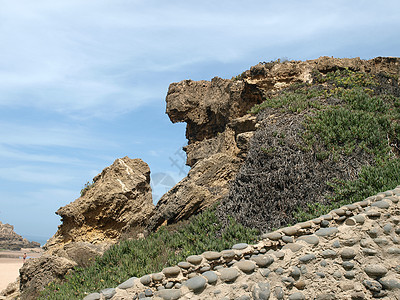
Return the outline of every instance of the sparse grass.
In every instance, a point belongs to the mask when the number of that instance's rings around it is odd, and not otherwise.
[[[91,182],[88,181],[81,190],[80,193],[81,197],[85,195],[87,192],[88,191],[93,187],[94,183],[93,181]]]
[[[220,251],[230,248],[234,244],[240,242],[255,242],[259,233],[255,230],[246,228],[232,220],[220,237],[216,236],[221,227],[213,209],[208,210],[190,219],[192,220],[176,231],[170,231],[164,227],[144,239],[124,241],[112,247],[101,257],[97,258],[93,264],[86,268],[78,268],[67,277],[65,283],[51,283],[38,299],[82,299],[86,294],[110,287],[114,287],[133,276],[140,277],[144,275],[160,271],[165,267],[174,265],[181,261],[185,261],[186,256],[201,253],[208,250]]]

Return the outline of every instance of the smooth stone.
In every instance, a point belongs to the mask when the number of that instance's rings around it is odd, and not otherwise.
[[[340,271],[336,271],[331,275],[334,275],[332,276],[338,280],[342,277],[342,273]]]
[[[101,297],[100,293],[95,292],[97,293],[92,293],[83,298],[83,300],[97,300],[101,299]]]
[[[235,251],[231,250],[223,250],[221,253],[223,258],[226,260],[232,259],[236,256]]]
[[[101,293],[105,298],[106,299],[111,299],[116,293],[116,292],[115,288],[106,288],[108,289],[103,289],[101,292]]]
[[[330,223],[330,222],[326,220],[322,220],[320,224],[320,226],[325,228],[328,227],[329,227]]]
[[[290,227],[286,227],[282,229],[282,231],[285,235],[292,236],[297,234],[299,230],[300,229],[296,226],[292,226]]]
[[[275,297],[279,300],[285,299],[284,298],[284,292],[282,288],[283,287],[278,286],[276,287],[275,287],[274,291]]]
[[[296,252],[300,250],[303,246],[299,244],[295,243],[291,243],[284,245],[282,248],[282,250],[288,249],[292,251],[292,252]]]
[[[267,238],[271,240],[276,241],[280,239],[282,235],[280,232],[273,232],[265,234],[261,237],[263,238]]]
[[[389,290],[400,289],[400,282],[398,280],[392,279],[384,280],[380,279],[379,282],[383,287],[385,289]]]
[[[239,243],[234,245],[233,244],[232,249],[237,250],[242,250],[248,247],[248,244],[246,243]]]
[[[279,259],[281,259],[285,256],[285,252],[281,251],[275,251],[274,250],[273,255]]]
[[[283,268],[279,267],[273,271],[275,272],[275,273],[279,275],[282,275],[284,271]]]
[[[252,293],[253,299],[258,300],[268,300],[270,297],[270,284],[267,282],[259,282],[256,287],[255,285]]]
[[[148,285],[150,284],[152,280],[150,276],[149,275],[145,275],[140,278],[140,282],[144,285]]]
[[[236,280],[239,275],[239,273],[237,269],[233,268],[223,268],[225,269],[221,269],[218,271],[220,274],[220,279],[225,282],[232,282]]]
[[[390,207],[390,203],[384,200],[379,200],[381,201],[377,201],[371,204],[372,207],[377,207],[383,209],[389,208]]]
[[[263,248],[260,250],[260,254],[264,254],[268,251],[264,248]]]
[[[218,278],[217,274],[213,271],[207,271],[203,273],[202,272],[202,276],[203,276],[208,280],[206,281],[210,284],[213,284],[217,282]]]
[[[173,267],[168,267],[163,269],[162,272],[167,277],[174,277],[178,275],[179,273],[180,275],[181,269],[179,267],[175,266]]]
[[[158,291],[157,291],[155,295],[162,298],[164,300],[176,300],[180,298],[181,296],[181,290],[179,289],[166,289]]]
[[[384,246],[389,244],[389,240],[388,240],[385,238],[377,238],[373,239],[375,243],[379,245],[380,246]]]
[[[342,216],[336,219],[336,222],[342,222],[346,220],[347,218],[347,216],[345,215],[343,216]]]
[[[324,215],[322,215],[322,217],[324,220],[331,221],[333,218],[333,216],[328,214]]]
[[[385,234],[390,234],[391,231],[393,227],[391,224],[386,224],[383,228]]]
[[[349,226],[353,226],[357,224],[357,221],[352,217],[347,219],[346,218],[345,225]]]
[[[282,236],[282,241],[286,243],[293,243],[293,241],[294,241],[292,237],[288,236],[284,235],[286,236]]]
[[[372,228],[368,230],[367,229],[367,233],[371,238],[375,238],[377,237],[379,232],[378,231],[376,228]]]
[[[352,217],[357,223],[362,224],[365,222],[365,216],[361,214],[357,214],[359,215],[356,215]]]
[[[335,240],[332,245],[332,247],[336,248],[340,248],[341,246],[340,241],[339,240]]]
[[[303,293],[299,292],[296,292],[292,294],[287,298],[290,300],[305,300],[305,297]]]
[[[200,276],[197,276],[187,280],[184,284],[186,286],[191,290],[195,292],[199,292],[203,290],[205,287],[207,283],[206,279],[205,278]]]
[[[355,276],[355,272],[353,271],[347,271],[346,273],[345,271],[344,277],[348,279],[353,279]]]
[[[395,228],[395,232],[396,234],[400,234],[400,227],[396,227],[398,228]]]
[[[152,297],[153,295],[153,291],[150,289],[146,289],[145,292],[145,296],[148,297]]]
[[[242,260],[235,264],[235,266],[239,268],[242,272],[246,273],[250,273],[254,272],[256,265],[254,262],[246,260]]]
[[[337,256],[337,252],[333,250],[329,249],[325,250],[320,254],[325,258],[333,258]]]
[[[310,221],[305,221],[307,222],[298,223],[297,225],[301,227],[301,229],[311,228],[312,226],[312,222]]]
[[[301,272],[299,268],[295,266],[293,267],[292,268],[292,269],[290,273],[290,276],[296,279],[297,277],[298,279],[301,275]]]
[[[337,214],[338,216],[342,216],[345,215],[345,210],[340,208],[338,209],[333,210],[333,212]]]
[[[315,255],[311,253],[312,254],[307,254],[303,256],[302,255],[299,259],[299,261],[302,263],[306,263],[310,262],[310,261],[315,259],[316,257]]]
[[[165,285],[165,287],[166,289],[170,289],[174,286],[174,282],[167,282]],[[191,273],[195,275],[195,276],[189,278],[189,279],[194,277],[197,276],[193,273]]]
[[[351,204],[347,205],[345,207],[350,210],[354,210],[357,209],[357,205]]]
[[[163,280],[164,278],[164,274],[162,273],[155,273],[151,275],[153,281],[154,281],[158,282]]]
[[[189,269],[191,266],[191,264],[187,262],[180,262],[178,263],[178,267],[179,267],[183,269]]]
[[[296,240],[300,240],[304,241],[309,244],[313,245],[317,245],[319,242],[319,238],[317,236],[313,235],[305,235],[300,237]]]
[[[338,231],[339,230],[335,227],[330,227],[326,228],[322,228],[318,229],[315,233],[317,236],[321,236],[324,237],[332,235],[337,233]]]
[[[137,279],[136,277],[132,277],[130,278],[124,282],[117,286],[117,288],[122,289],[126,289],[130,288],[134,286],[134,282],[136,278]]]
[[[388,248],[387,251],[387,253],[390,254],[399,255],[400,253],[400,248],[390,247],[392,248]]]
[[[207,251],[202,254],[206,259],[210,261],[214,260],[218,260],[221,256],[221,253],[219,252],[211,251]]]
[[[192,255],[186,258],[186,260],[190,263],[194,265],[198,265],[202,262],[203,258],[202,256],[196,255]]]
[[[357,204],[364,208],[365,206],[366,208],[369,204],[369,201],[367,200],[362,200],[364,201],[360,201],[354,204]]]
[[[322,219],[320,218],[316,218],[311,220],[313,223],[317,225],[321,223]]]
[[[210,265],[206,265],[202,267],[201,267],[199,271],[202,273],[203,272],[205,272],[211,270],[211,266]]]
[[[218,265],[214,267],[213,270],[217,271],[218,270],[224,268],[224,266],[220,265]]]
[[[362,251],[365,255],[370,256],[376,255],[378,252],[376,250],[369,248],[362,248]]]
[[[262,268],[264,269],[259,269],[260,274],[264,277],[268,277],[271,272],[272,271],[268,268]]]
[[[308,272],[307,267],[305,265],[301,265],[303,266],[300,266],[300,270],[302,274],[307,274]]]
[[[157,289],[157,291],[163,290],[166,288],[163,286],[158,286]]]
[[[296,282],[295,281],[294,286],[299,290],[303,290],[306,286],[306,285],[305,281],[301,280],[300,280]]]
[[[354,264],[354,263],[349,261],[346,261],[342,262],[342,267],[346,270],[348,271],[353,269],[355,265]]]
[[[366,288],[372,292],[376,293],[381,291],[382,287],[382,286],[378,281],[372,280],[365,280],[364,279],[363,284]]]
[[[383,199],[383,200],[387,199],[393,202],[394,203],[398,203],[399,202],[399,198],[396,196],[390,196]]]
[[[353,248],[344,248],[341,253],[341,255],[340,253],[342,259],[344,260],[348,260],[353,259],[356,255],[356,253]]]
[[[253,261],[260,267],[262,268],[266,267],[270,265],[274,262],[274,258],[272,256],[268,255],[264,255],[264,256],[254,256],[250,259]]]
[[[383,277],[389,271],[383,265],[377,264],[369,264],[371,265],[368,265],[364,268],[364,272],[371,277]]]
[[[381,213],[377,211],[374,210],[370,210],[366,212],[366,216],[371,219],[376,219],[381,217]]]
[[[177,289],[179,289],[183,286],[182,285],[180,282],[176,282],[178,283],[175,283],[174,287]]]
[[[327,264],[326,260],[322,260],[320,263],[320,264],[322,267],[326,267],[327,265]]]
[[[318,277],[322,278],[325,278],[327,276],[322,272],[317,272],[315,273]]]

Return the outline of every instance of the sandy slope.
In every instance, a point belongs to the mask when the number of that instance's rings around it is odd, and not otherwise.
[[[26,251],[28,258],[40,257],[42,249],[34,248],[36,249],[21,249],[21,251],[0,251],[0,291],[6,288],[8,284],[15,281],[19,275],[19,269],[23,266],[23,261],[22,257]]]

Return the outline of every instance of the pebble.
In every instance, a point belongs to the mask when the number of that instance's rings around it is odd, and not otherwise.
[[[205,288],[206,284],[207,283],[205,278],[201,276],[197,276],[187,280],[184,285],[186,286],[191,290],[195,292],[199,292],[203,290]]]
[[[381,201],[377,201],[371,204],[372,207],[377,207],[382,209],[386,209],[390,207],[390,203],[389,202],[384,200],[379,200]]]
[[[313,235],[306,235],[299,237],[297,240],[305,241],[307,243],[315,246],[316,245],[319,243],[319,238],[317,236]]]
[[[255,285],[252,293],[253,299],[258,300],[268,300],[270,297],[270,284],[267,282],[260,282],[256,286]]]
[[[158,282],[163,280],[164,278],[164,274],[162,273],[155,273],[151,275],[153,281]]]
[[[165,284],[165,288],[167,289],[171,289],[174,285],[174,282],[168,282]],[[191,277],[188,279],[195,277],[195,276]]]
[[[371,264],[364,267],[364,272],[371,277],[383,277],[389,271],[383,265],[377,264]]]
[[[369,248],[362,248],[362,252],[366,255],[369,256],[373,256],[377,254],[377,251],[373,249]]]
[[[280,267],[276,269],[275,268],[274,272],[279,275],[282,275],[284,271],[283,268]]]
[[[379,232],[378,231],[376,228],[372,228],[368,230],[367,229],[367,233],[371,238],[375,238],[377,237]]]
[[[181,290],[179,289],[163,289],[165,290],[157,291],[155,295],[162,298],[164,300],[176,300],[180,298],[181,296]]]
[[[285,235],[292,236],[297,234],[299,230],[300,229],[296,226],[292,226],[290,227],[286,227],[282,229],[282,231]]]
[[[104,297],[106,299],[111,299],[116,293],[116,292],[115,288],[106,288],[108,289],[103,289],[101,292],[101,293]]]
[[[366,212],[366,216],[371,219],[375,219],[380,218],[381,214],[380,212],[373,210],[368,210],[370,211]]]
[[[246,243],[239,243],[234,245],[233,244],[232,249],[237,250],[242,250],[248,247],[248,244]]]
[[[333,250],[329,249],[328,250],[324,250],[321,254],[324,258],[333,258],[337,256],[337,252]]]
[[[344,261],[343,263],[342,261],[342,267],[346,270],[352,270],[354,267],[355,266],[353,262],[348,261]]]
[[[292,267],[290,274],[290,276],[296,279],[300,277],[301,273],[300,269],[298,267],[294,266],[295,267]]]
[[[303,293],[299,292],[296,292],[292,294],[287,298],[290,300],[305,300],[305,297]]]
[[[286,243],[293,243],[293,241],[294,241],[292,237],[288,236],[284,235],[286,236],[282,236],[282,241]]]
[[[181,273],[179,272],[181,271],[179,267],[175,266],[173,267],[168,267],[163,269],[162,271],[166,277],[174,277]]]
[[[301,280],[297,281],[294,285],[298,290],[303,290],[306,286],[306,285],[305,281]]]
[[[97,300],[101,299],[101,295],[100,294],[96,292],[97,293],[92,293],[83,298],[83,300]]]
[[[344,277],[348,279],[353,279],[355,276],[355,272],[353,271],[348,271],[344,273]]]
[[[322,260],[320,263],[320,264],[322,267],[326,267],[327,265],[327,264],[326,260]]]
[[[130,278],[124,282],[117,286],[117,288],[122,289],[127,289],[133,287],[134,283],[134,280],[138,278],[135,277],[132,277]]]
[[[235,266],[239,268],[242,272],[246,273],[250,273],[254,272],[256,265],[254,262],[246,260],[242,260],[235,264]]]
[[[392,225],[388,223],[389,224],[384,225],[383,229],[385,234],[390,234],[390,233],[393,228],[393,227]]]
[[[380,291],[382,289],[382,285],[377,281],[373,280],[364,280],[363,283],[366,288],[372,292],[376,293]]]
[[[365,216],[361,214],[357,214],[359,215],[356,215],[352,217],[356,222],[360,224],[364,224],[365,220]]]
[[[232,250],[223,250],[221,253],[223,258],[226,260],[228,260],[233,259],[236,255],[234,251]]]
[[[276,288],[275,286],[274,293],[276,298],[280,300],[283,299],[284,299],[284,292],[282,288],[283,287],[278,286]]]
[[[345,215],[345,210],[340,208],[338,209],[333,210],[333,212],[337,214],[338,216],[342,216]]]
[[[296,252],[300,250],[303,246],[299,244],[295,243],[289,243],[282,247],[283,250],[288,249],[292,251],[292,252]]]
[[[302,263],[307,263],[311,261],[312,260],[316,259],[316,256],[312,253],[311,253],[300,257],[299,260]]]
[[[295,280],[291,277],[282,277],[281,280],[283,282],[286,287],[290,287],[294,285],[293,284],[295,283]]]
[[[206,259],[210,261],[214,260],[218,260],[221,256],[221,253],[219,252],[211,251],[207,251],[202,254]]]
[[[144,275],[146,276],[142,276],[140,279],[140,282],[144,285],[148,285],[150,284],[152,280],[150,276],[148,275]]]
[[[264,268],[266,269],[259,269],[261,275],[265,277],[268,277],[271,272],[272,271],[268,268]]]
[[[384,246],[389,244],[389,240],[388,240],[385,238],[376,238],[372,240],[377,244],[381,246]]]
[[[178,263],[178,267],[179,267],[183,269],[189,269],[191,266],[191,264],[187,262],[180,262]]]
[[[320,224],[320,226],[326,228],[324,227],[329,227],[330,223],[330,222],[326,220],[322,220]]]
[[[145,296],[148,297],[152,297],[153,295],[153,291],[150,289],[146,289],[145,292]]]
[[[343,241],[343,245],[350,247],[356,244],[360,241],[360,238],[356,237],[352,237],[352,238],[347,239]]]
[[[322,278],[325,278],[327,276],[322,272],[317,272],[315,273],[318,277]]]
[[[239,273],[237,269],[233,268],[223,268],[218,271],[220,274],[220,279],[225,282],[232,282],[236,280],[239,275]]]
[[[339,240],[335,240],[332,245],[332,247],[336,248],[340,248],[341,246],[340,241]]]
[[[344,248],[341,253],[342,254],[340,254],[343,260],[349,260],[353,259],[356,255],[356,253],[353,248]]]
[[[400,283],[399,281],[394,279],[384,280],[380,279],[379,282],[385,289],[390,290],[399,289],[400,291]]]
[[[275,232],[277,231],[269,233],[263,235],[262,238],[267,238],[271,240],[276,241],[280,239],[281,239],[282,234],[279,232]]]
[[[190,263],[194,265],[198,265],[202,262],[203,258],[202,256],[196,255],[192,255],[186,258],[186,260]]]
[[[217,274],[213,271],[207,271],[203,273],[202,272],[202,276],[203,276],[208,280],[206,281],[210,284],[213,284],[217,282],[218,278]]]
[[[273,257],[269,255],[264,255],[266,256],[254,256],[250,259],[253,261],[260,267],[262,268],[267,267],[273,263],[274,262],[274,258]]]
[[[387,251],[388,254],[399,255],[400,253],[400,248],[392,247],[390,248],[388,248]]]
[[[335,227],[329,227],[327,228],[321,228],[316,231],[315,234],[318,236],[326,237],[329,236],[336,234],[338,231],[339,230]]]
[[[325,220],[329,221],[333,219],[332,215],[326,214],[328,215],[322,215],[321,217]]]

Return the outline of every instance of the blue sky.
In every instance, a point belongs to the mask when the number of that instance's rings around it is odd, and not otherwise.
[[[169,83],[185,79],[208,80],[215,76],[231,78],[259,62],[285,58],[298,60],[313,59],[322,56],[372,58],[378,56],[399,56],[400,1],[283,1],[208,1],[62,0],[56,1],[0,0],[0,221],[14,225],[17,233],[40,240],[48,238],[55,233],[60,222],[54,212],[78,197],[83,185],[119,157],[141,158],[148,163],[156,179],[153,183],[157,199],[168,187],[157,183],[163,173],[176,183],[189,170],[183,167],[181,147],[186,144],[184,124],[172,124],[165,113],[165,98]],[[170,162],[175,159],[179,168]]]

